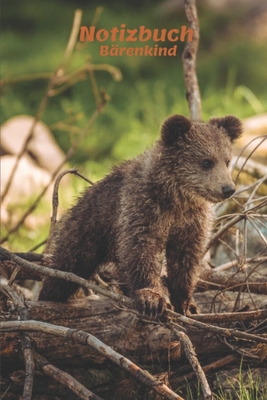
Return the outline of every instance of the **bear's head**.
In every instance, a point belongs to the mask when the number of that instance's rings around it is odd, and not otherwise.
[[[192,198],[200,197],[215,203],[231,197],[235,191],[235,186],[232,180],[229,169],[232,153],[232,144],[242,133],[242,125],[240,120],[234,116],[230,115],[222,118],[211,118],[208,123],[192,121],[181,115],[173,115],[165,120],[162,125],[161,132],[161,140],[162,156],[164,160],[164,165],[168,165],[169,181],[175,179],[177,190]]]

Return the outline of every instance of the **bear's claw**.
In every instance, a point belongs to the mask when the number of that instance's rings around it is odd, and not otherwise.
[[[142,314],[144,318],[148,318],[149,319],[154,320],[163,315],[167,307],[166,301],[162,294],[152,289],[147,288],[141,289],[136,291],[135,296],[135,306],[138,311]]]

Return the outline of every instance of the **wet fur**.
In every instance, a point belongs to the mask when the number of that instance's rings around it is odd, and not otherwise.
[[[55,239],[52,267],[71,272],[88,279],[101,263],[114,262],[118,269],[118,275],[125,293],[135,299],[137,309],[153,318],[162,314],[167,306],[160,278],[164,259],[166,259],[168,280],[172,306],[179,312],[196,311],[192,299],[198,273],[200,269],[205,247],[210,233],[213,214],[212,204],[223,200],[222,186],[234,187],[228,167],[231,158],[232,142],[241,135],[241,122],[233,116],[211,119],[209,123],[192,122],[178,114],[167,119],[161,127],[161,137],[154,147],[138,157],[123,163],[98,183],[86,190],[75,206],[66,214],[59,226]],[[77,289],[77,285],[67,281],[46,277],[39,298],[45,300],[64,301]],[[207,170],[202,167],[205,159],[213,160],[214,167]]]

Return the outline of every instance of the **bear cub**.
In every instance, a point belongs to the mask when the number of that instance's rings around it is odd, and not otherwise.
[[[161,128],[161,136],[155,146],[141,155],[114,168],[110,174],[96,184],[86,190],[75,206],[65,215],[60,223],[55,236],[51,267],[65,271],[72,272],[86,279],[90,277],[102,263],[115,262],[121,286],[125,294],[133,298],[138,311],[151,318],[156,318],[162,315],[168,306],[180,313],[196,312],[192,297],[198,275],[209,237],[213,215],[212,205],[234,195],[235,187],[229,172],[233,142],[242,134],[240,119],[230,115],[223,118],[211,118],[208,123],[192,121],[181,115],[175,115],[166,119]],[[76,284],[59,279],[45,277],[38,300],[65,301],[77,288]],[[167,302],[161,277],[162,269],[166,266],[171,305]]]

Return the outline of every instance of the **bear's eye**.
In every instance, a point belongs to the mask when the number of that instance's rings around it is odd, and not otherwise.
[[[212,160],[207,159],[203,160],[202,164],[205,169],[211,169],[214,165],[214,161]]]
[[[227,169],[230,165],[230,160],[227,160],[226,163]]]

